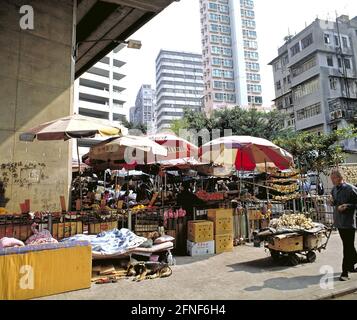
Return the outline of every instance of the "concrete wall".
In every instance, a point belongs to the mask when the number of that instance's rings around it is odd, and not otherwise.
[[[75,0],[61,0],[57,1],[49,0],[0,0],[0,111],[0,207],[5,205],[9,211],[16,212],[20,210],[19,203],[27,199],[31,199],[31,210],[60,210],[59,196],[64,195],[68,199],[70,181],[71,177],[70,143],[61,141],[55,142],[39,142],[27,143],[19,141],[19,134],[28,129],[41,123],[71,114],[72,110],[74,69],[72,53],[74,34],[74,16]],[[34,10],[34,30],[22,30],[19,23],[21,16],[19,10],[22,5],[31,5]]]

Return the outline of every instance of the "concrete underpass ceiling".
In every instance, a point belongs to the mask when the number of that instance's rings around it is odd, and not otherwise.
[[[105,0],[101,1],[95,0],[78,0],[77,17],[77,37],[76,41],[78,45],[76,64],[76,79],[97,62],[113,50],[118,44],[114,42],[110,41],[84,42],[90,40],[113,39],[120,41],[125,41],[140,28],[173,2],[178,0]]]

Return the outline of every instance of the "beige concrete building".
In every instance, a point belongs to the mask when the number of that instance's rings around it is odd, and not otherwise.
[[[71,178],[71,142],[60,141],[27,143],[19,141],[19,135],[27,129],[38,124],[71,114],[73,110],[73,81],[104,57],[123,41],[170,4],[173,0],[153,0],[149,2],[142,0],[112,0],[108,1],[88,0],[15,0],[11,1],[0,0],[0,112],[0,207],[4,207],[11,212],[20,212],[19,203],[31,199],[31,210],[60,210],[59,196],[64,195],[68,201]]]

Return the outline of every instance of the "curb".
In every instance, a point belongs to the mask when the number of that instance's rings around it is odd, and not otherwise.
[[[356,284],[352,287],[341,289],[333,293],[323,296],[317,298],[316,300],[328,300],[340,297],[354,293],[357,291],[357,284]]]

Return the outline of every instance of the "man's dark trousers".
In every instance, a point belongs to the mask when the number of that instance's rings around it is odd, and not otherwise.
[[[356,230],[354,229],[338,229],[341,238],[343,243],[343,263],[342,267],[343,273],[347,273],[353,270],[354,270],[354,266],[357,262],[357,254],[354,243],[355,241],[355,234]]]

